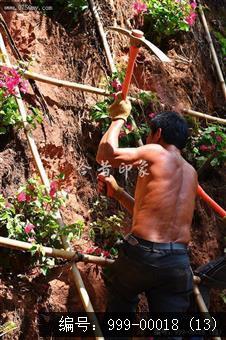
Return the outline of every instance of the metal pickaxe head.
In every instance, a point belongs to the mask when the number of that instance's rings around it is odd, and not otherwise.
[[[125,77],[122,88],[122,93],[123,99],[125,99],[128,93],[128,92],[132,77],[135,63],[137,55],[139,51],[139,48],[143,45],[153,52],[162,62],[170,62],[171,60],[158,48],[153,44],[147,40],[145,39],[144,34],[142,31],[138,30],[134,30],[130,31],[126,29],[118,27],[112,27],[107,27],[110,29],[118,32],[130,37],[130,48],[129,59]]]
[[[135,29],[131,31],[120,27],[109,26],[108,29],[113,30],[120,33],[130,37],[131,41],[131,45],[138,47],[142,46],[142,45],[149,49],[150,50],[163,62],[171,62],[171,60],[157,47],[149,41],[146,38],[145,40],[144,34],[142,31],[138,30]]]

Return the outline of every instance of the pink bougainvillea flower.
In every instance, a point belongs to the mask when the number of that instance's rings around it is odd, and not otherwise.
[[[117,79],[116,79],[112,81],[111,84],[111,85],[116,92],[118,92],[122,90],[122,86],[119,80]]]
[[[202,145],[199,147],[200,151],[208,151],[209,149],[210,148],[206,145]]]
[[[19,88],[20,86],[20,90],[22,93],[26,93],[28,89],[28,83],[25,79],[24,81],[20,82]]]
[[[215,144],[211,145],[211,148],[210,148],[213,152],[216,148],[216,145]]]
[[[17,198],[18,202],[25,202],[26,200],[26,196],[27,196],[25,192],[22,191],[22,192],[17,195]]]
[[[190,25],[188,26],[193,26],[195,22],[197,15],[197,14],[193,12],[189,14],[189,16],[184,20]]]
[[[156,113],[152,112],[153,113],[148,114],[148,117],[152,119],[153,118],[156,116]]]
[[[98,247],[97,249],[96,247],[94,254],[97,255],[101,255],[102,251],[102,249]]]
[[[216,137],[217,142],[220,142],[218,143],[222,142],[222,137],[218,135]]]
[[[10,68],[6,66],[1,66],[1,71],[6,72],[10,71]]]
[[[147,5],[144,3],[140,1],[135,1],[132,6],[133,6],[133,9],[136,15],[141,15],[139,14],[143,13],[147,11]]]
[[[56,181],[52,181],[50,185],[50,193],[49,193],[52,198],[54,198],[58,188],[58,183]]]
[[[11,94],[15,94],[15,87],[18,86],[18,85],[20,81],[20,80],[21,79],[17,78],[6,77],[6,81],[5,84],[10,95]]]
[[[28,233],[32,232],[35,227],[33,224],[29,223],[24,227],[24,228],[25,233],[29,234]]]
[[[125,127],[129,130],[132,131],[132,127],[133,129],[132,124],[127,123],[126,125],[125,123]]]
[[[110,257],[110,252],[105,250],[104,249],[102,253],[104,257]]]
[[[16,70],[12,68],[11,70],[10,68],[10,72],[13,77],[20,79],[20,75],[19,74]]]
[[[95,248],[93,247],[91,247],[87,249],[86,252],[88,254],[93,254],[95,252]]]
[[[191,8],[194,9],[197,7],[197,3],[194,1],[190,3]]]

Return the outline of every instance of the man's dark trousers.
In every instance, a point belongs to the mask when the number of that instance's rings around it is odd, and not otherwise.
[[[159,313],[164,312],[186,312],[189,306],[190,296],[193,286],[193,280],[187,248],[185,245],[176,243],[155,243],[141,239],[131,234],[130,234],[121,246],[118,258],[112,266],[110,278],[109,295],[107,312],[135,312],[139,301],[138,294],[145,292],[148,302],[150,312]]]

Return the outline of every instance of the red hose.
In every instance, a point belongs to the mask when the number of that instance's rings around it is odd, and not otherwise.
[[[226,217],[226,211],[221,207],[205,192],[199,184],[198,186],[197,193],[199,197],[200,197],[210,206],[223,218]]]

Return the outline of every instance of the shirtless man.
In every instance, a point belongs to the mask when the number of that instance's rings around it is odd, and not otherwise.
[[[112,123],[100,142],[97,155],[97,162],[108,161],[114,167],[118,167],[123,163],[145,168],[146,172],[144,176],[138,176],[134,199],[121,188],[117,184],[113,177],[98,176],[98,184],[100,192],[107,184],[107,195],[116,199],[133,215],[131,233],[127,235],[119,253],[119,256],[112,267],[111,282],[107,311],[112,312],[135,312],[139,300],[137,295],[145,291],[151,312],[186,312],[189,305],[189,300],[192,289],[192,275],[187,250],[187,246],[190,239],[190,228],[192,220],[198,183],[196,172],[193,167],[184,160],[181,155],[181,149],[185,147],[188,136],[188,128],[185,120],[178,114],[174,112],[165,112],[161,113],[151,120],[151,132],[147,138],[146,145],[136,148],[118,148],[118,140],[120,131],[131,110],[130,102],[119,99],[109,108]]]

